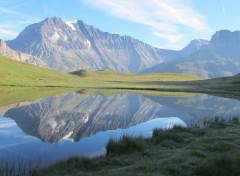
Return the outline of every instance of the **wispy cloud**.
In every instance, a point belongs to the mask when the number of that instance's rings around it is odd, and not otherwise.
[[[223,0],[219,0],[221,1],[221,5],[222,11],[225,19],[226,21],[226,12],[224,4],[224,1]]]
[[[180,33],[182,27],[188,28],[192,30],[206,30],[209,28],[207,24],[203,15],[199,13],[191,7],[190,1],[174,0],[150,0],[146,1],[134,0],[88,0],[81,0],[86,4],[101,10],[105,12],[108,15],[148,26],[154,31],[153,33],[154,35],[167,40],[172,43],[180,41],[183,37]]]
[[[16,31],[9,29],[1,29],[0,27],[0,36],[5,36],[5,38],[12,38],[16,37],[19,33]]]
[[[34,21],[38,20],[32,16],[27,15],[22,13],[20,13],[14,10],[11,10],[11,8],[6,8],[0,7],[0,14],[4,14],[13,15],[17,18],[22,18],[33,21]]]
[[[5,39],[6,38],[13,38],[17,36],[18,34],[18,32],[14,30],[13,30],[16,26],[15,24],[7,23],[3,24],[0,24],[0,37],[1,39],[3,35]]]
[[[0,39],[6,39],[15,38],[19,33],[19,32],[15,30],[19,24],[15,22],[11,22],[13,23],[1,23],[0,26]]]
[[[176,43],[182,40],[183,39],[183,35],[175,33],[174,34],[170,33],[164,33],[154,32],[153,34],[158,37],[165,39],[166,39],[171,43]]]
[[[11,39],[17,36],[19,33],[25,26],[36,22],[40,20],[34,17],[35,16],[28,15],[24,13],[18,12],[17,9],[18,8],[29,4],[30,2],[27,3],[19,4],[15,6],[4,7],[0,7],[0,18],[1,22],[0,27],[0,38],[3,39]]]

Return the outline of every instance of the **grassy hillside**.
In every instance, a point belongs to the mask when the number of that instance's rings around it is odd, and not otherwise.
[[[141,82],[156,81],[180,81],[197,80],[201,78],[190,75],[165,74],[145,75],[121,74],[110,70],[102,71],[82,71],[74,73],[78,75],[68,74],[44,68],[40,68],[35,66],[0,57],[0,75],[1,79],[0,82],[0,86],[35,86],[62,87],[68,87],[91,88],[152,88],[160,87],[159,86],[141,83]]]
[[[192,90],[195,92],[200,92],[214,94],[227,97],[240,99],[240,75],[236,75],[234,76],[224,77],[198,81],[182,82],[182,84],[185,84],[188,88],[186,89]]]
[[[11,85],[18,86],[72,86],[70,87],[75,86],[77,82],[81,82],[81,80],[79,77],[68,74],[63,73],[56,71],[44,68],[37,67],[33,65],[23,63],[1,57],[0,58],[0,85],[3,86],[3,85],[7,86]]]
[[[84,79],[84,78],[90,80],[96,80],[108,82],[120,82],[118,83],[125,82],[136,82],[134,83],[145,81],[185,81],[198,80],[202,79],[202,78],[194,76],[195,75],[185,74],[173,74],[170,73],[166,74],[125,74],[116,72],[112,70],[95,71],[87,70],[83,70],[79,71],[73,72],[71,74],[79,76]]]
[[[88,70],[75,72],[68,74],[44,68],[41,68],[31,65],[0,57],[0,86],[9,86],[42,87],[57,87],[87,89],[117,89],[140,90],[176,91],[181,92],[185,91],[190,92],[219,93],[223,93],[239,95],[240,89],[240,76],[237,75],[230,77],[219,78],[207,80],[191,75],[185,74],[145,74],[139,75],[118,73],[111,70],[99,71],[92,71]]]

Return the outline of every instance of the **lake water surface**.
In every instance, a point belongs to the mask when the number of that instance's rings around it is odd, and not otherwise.
[[[7,106],[0,108],[0,148],[0,161],[10,161],[23,160],[27,161],[36,159],[41,161],[44,164],[48,164],[57,160],[65,159],[71,156],[97,156],[105,153],[105,146],[110,138],[119,139],[122,135],[140,136],[150,136],[154,128],[170,128],[175,125],[190,126],[193,122],[202,123],[206,118],[218,116],[226,118],[231,118],[234,116],[240,117],[240,101],[233,99],[224,98],[202,94],[191,94],[184,96],[154,96],[132,93],[124,93],[108,96],[97,94],[88,95],[77,93],[70,93],[41,99]]]

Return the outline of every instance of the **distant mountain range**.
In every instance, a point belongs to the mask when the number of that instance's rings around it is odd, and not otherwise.
[[[109,68],[119,72],[127,72],[138,73],[145,70],[145,69],[160,63],[173,59],[186,56],[198,50],[201,46],[206,44],[206,41],[202,40],[198,40],[191,42],[185,49],[178,51],[159,49],[128,36],[122,36],[101,31],[92,26],[88,25],[81,21],[65,21],[57,17],[52,18],[49,18],[39,23],[33,24],[25,28],[16,39],[7,42],[12,49],[28,53],[41,58],[46,62],[49,67],[55,69],[62,71],[67,72],[83,69],[107,69]]]
[[[193,74],[198,76],[212,78],[216,77],[229,76],[239,73],[240,69],[240,31],[231,32],[227,30],[223,30],[215,33],[208,44],[203,46],[196,52],[187,56],[183,57],[167,62],[157,65],[145,70],[143,73],[162,73],[167,72],[182,73],[186,73]]]
[[[4,41],[0,40],[0,56],[1,56],[15,60],[31,64],[35,65],[39,67],[47,67],[46,63],[39,58],[33,56],[29,54],[24,53],[10,49],[6,44]]]
[[[27,53],[39,58],[46,63],[48,67],[61,71],[68,72],[84,69],[94,69],[92,70],[111,69],[119,72],[142,73],[162,73],[166,72],[179,73],[188,73],[203,77],[212,78],[216,77],[233,75],[240,72],[240,31],[231,32],[226,30],[219,31],[214,34],[210,41],[199,39],[191,41],[189,45],[178,51],[162,49],[157,48],[128,36],[121,36],[117,34],[111,34],[100,30],[81,21],[65,21],[57,17],[48,18],[41,22],[28,26],[20,33],[18,37],[10,41],[7,41],[7,45],[12,49]]]

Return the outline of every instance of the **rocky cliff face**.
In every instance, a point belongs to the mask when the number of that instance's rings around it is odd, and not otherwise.
[[[99,30],[80,21],[65,22],[61,18],[53,17],[54,18],[49,18],[39,23],[31,25],[24,29],[16,39],[8,42],[8,44],[11,48],[25,52],[44,59],[48,66],[55,69],[67,72],[86,68],[97,69],[103,69],[110,68],[117,71],[124,72],[132,72],[136,73],[152,65],[163,62],[163,60],[160,55],[158,49],[130,37],[107,33]]]
[[[195,75],[208,78],[212,78],[226,76],[231,76],[239,73],[240,67],[240,31],[231,32],[224,30],[223,31],[219,31],[214,34],[210,40],[209,44],[202,46],[199,50],[192,54],[187,56],[164,63],[157,65],[144,71],[144,73],[160,73],[164,72],[183,73],[195,74]]]
[[[187,46],[182,49],[177,51],[173,50],[166,50],[162,49],[161,48],[160,53],[165,62],[162,63],[166,63],[173,60],[188,56],[200,50],[202,47],[207,46],[208,46],[209,42],[208,40],[200,39],[194,39],[196,40],[192,40]]]
[[[27,63],[35,65],[41,67],[47,67],[47,66],[44,61],[43,61],[39,58],[33,56],[29,54],[27,54],[17,51],[15,51],[9,48],[4,41],[0,40],[0,56],[1,56],[11,59]]]
[[[127,72],[138,73],[152,66],[177,57],[179,56],[179,51],[163,50],[159,49],[128,36],[121,36],[117,34],[112,34],[100,31],[100,30],[81,21],[65,21],[57,17],[52,18],[49,18],[39,23],[33,24],[25,28],[16,39],[8,42],[8,45],[13,49],[28,53],[44,59],[48,66],[55,69],[67,72],[88,68],[93,69],[107,69],[109,68],[121,72]],[[181,56],[194,52],[196,48],[191,48],[186,51],[182,52]]]
[[[46,63],[48,67],[62,71],[69,72],[84,69],[111,69],[119,72],[146,73],[160,73],[164,72],[183,73],[196,74],[194,75],[210,78],[225,76],[230,76],[239,73],[240,65],[240,50],[239,46],[240,38],[240,31],[231,32],[226,30],[219,31],[214,34],[210,41],[199,39],[191,41],[189,45],[179,51],[159,49],[128,36],[122,36],[100,31],[100,30],[81,21],[65,21],[57,17],[53,17],[45,20],[39,23],[33,24],[25,28],[16,39],[7,42],[12,49],[28,53],[40,58]]]
[[[210,43],[211,49],[216,53],[223,57],[230,58],[235,58],[239,60],[240,62],[240,31],[236,31],[232,32],[227,30],[223,30],[216,32],[212,37]]]

